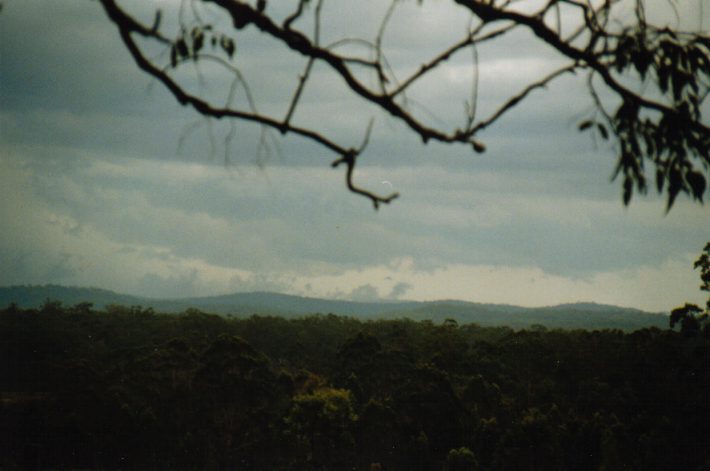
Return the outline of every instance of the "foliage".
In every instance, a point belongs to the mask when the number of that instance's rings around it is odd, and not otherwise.
[[[400,320],[363,321],[330,315],[287,319],[274,317],[224,318],[194,310],[172,315],[116,306],[102,311],[83,305],[64,307],[50,301],[36,311],[11,306],[0,312],[0,432],[1,469],[124,469],[383,470],[640,469],[659,470],[696,469],[710,460],[710,338],[651,328],[634,332],[531,329],[523,330]]]
[[[395,70],[389,58],[398,52],[386,49],[384,38],[391,23],[410,21],[408,15],[396,15],[401,2],[393,0],[383,13],[374,37],[341,37],[324,45],[321,32],[345,12],[337,9],[326,15],[325,0],[282,2],[231,0],[190,0],[190,8],[168,8],[164,2],[141,2],[155,13],[152,25],[144,22],[145,13],[113,0],[100,0],[106,14],[117,27],[122,40],[138,67],[164,85],[177,101],[206,117],[254,123],[262,127],[261,149],[268,146],[270,132],[292,134],[319,144],[336,155],[332,167],[345,166],[347,189],[370,199],[375,208],[396,198],[398,193],[379,195],[355,185],[352,173],[370,138],[371,121],[359,146],[347,146],[326,135],[324,123],[310,123],[295,117],[305,86],[315,81],[313,70],[321,66],[342,79],[341,96],[351,96],[396,119],[424,142],[465,145],[478,154],[487,150],[480,135],[532,94],[561,77],[571,75],[587,79],[589,100],[595,111],[578,126],[612,142],[618,154],[615,176],[622,175],[623,201],[628,205],[634,191],[646,192],[646,165],[653,166],[657,190],[667,195],[668,210],[681,192],[701,202],[707,190],[707,175],[710,170],[710,128],[701,115],[707,99],[710,74],[710,39],[700,31],[684,31],[672,22],[652,22],[649,12],[661,3],[641,0],[602,0],[594,2],[559,0],[521,4],[514,0],[449,0],[461,17],[469,19],[469,27],[459,39],[442,47],[430,57],[418,58],[412,70]],[[531,78],[521,90],[508,90],[488,115],[481,115],[479,102],[487,91],[479,89],[479,48],[519,32],[529,33],[530,41],[555,52],[557,68],[540,77]],[[264,112],[251,94],[244,69],[250,66],[241,40],[250,30],[259,31],[295,59],[296,71],[269,80],[281,80],[280,88],[293,91],[283,111]],[[450,103],[452,109],[463,106],[463,122],[453,129],[418,112],[407,95],[421,83],[434,91],[447,85],[433,78],[451,57],[469,51],[472,89]],[[208,63],[217,66],[233,84],[226,103],[215,102],[206,91],[194,92],[185,77],[186,66]],[[236,103],[235,90],[244,91],[241,105]],[[205,84],[204,76],[195,68],[199,80]],[[162,48],[165,54],[154,54],[155,48]],[[229,25],[214,18],[229,18]],[[443,38],[430,38],[433,45]]]
[[[355,461],[355,441],[352,435],[353,426],[357,418],[353,410],[351,394],[348,390],[323,387],[305,394],[299,394],[293,397],[291,411],[284,420],[287,428],[287,436],[295,438],[298,451],[295,455],[307,458],[291,463],[293,469],[351,469],[351,463]]]
[[[709,293],[707,302],[704,309],[695,304],[687,303],[683,306],[675,309],[671,312],[670,321],[670,327],[674,328],[676,324],[680,324],[680,331],[687,336],[694,336],[700,333],[710,339],[710,241],[705,246],[703,251],[694,264],[694,268],[700,269],[701,284],[700,289]]]
[[[700,287],[701,290],[708,292],[708,299],[706,302],[706,310],[710,310],[710,241],[705,246],[703,251],[694,264],[694,268],[700,269],[700,275],[702,283]]]
[[[462,448],[450,450],[447,456],[446,463],[446,471],[475,471],[479,469],[477,460],[475,459],[475,455],[467,447],[460,447]]]

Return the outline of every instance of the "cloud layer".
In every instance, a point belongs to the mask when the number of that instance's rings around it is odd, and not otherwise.
[[[3,80],[0,89],[0,185],[5,195],[0,201],[3,230],[0,235],[1,284],[54,283],[96,286],[145,296],[193,296],[239,291],[263,290],[363,300],[379,298],[423,300],[449,298],[527,305],[542,305],[587,300],[663,311],[687,300],[701,300],[691,262],[708,238],[708,210],[681,200],[667,216],[662,201],[653,195],[635,199],[630,208],[621,206],[618,186],[609,182],[614,152],[576,132],[576,125],[588,106],[578,82],[565,78],[550,92],[536,95],[484,136],[489,151],[481,157],[457,146],[423,145],[398,123],[342,96],[340,82],[322,71],[318,87],[308,88],[297,118],[317,125],[346,142],[359,142],[371,115],[378,123],[355,179],[367,189],[402,192],[402,199],[376,213],[366,201],[345,191],[342,172],[328,168],[333,155],[295,138],[281,139],[268,155],[256,155],[260,129],[238,124],[230,146],[224,144],[231,125],[206,121],[174,103],[170,96],[136,69],[97,4],[28,1],[8,3],[0,18],[0,51]],[[505,44],[482,55],[480,78],[489,85],[480,107],[520,86],[523,78],[544,73],[552,59],[548,53]],[[422,17],[414,2],[406,2],[401,15],[422,21],[428,34],[416,34],[398,22],[387,37],[394,65],[404,70],[418,65],[414,56],[428,55],[436,36],[467,26],[438,2],[425,2],[433,14]],[[263,108],[282,109],[288,96],[280,84],[295,71],[285,66],[278,49],[253,41],[258,54],[243,59]],[[418,91],[430,112],[454,124],[464,113],[447,105],[466,95],[470,57],[455,57],[433,84]],[[372,10],[349,7],[353,16],[375,15]],[[325,30],[334,38],[340,29]]]

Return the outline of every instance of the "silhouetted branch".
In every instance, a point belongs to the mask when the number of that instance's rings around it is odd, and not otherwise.
[[[346,165],[346,185],[351,191],[369,198],[376,207],[397,197],[396,193],[383,198],[353,184],[353,173],[358,156],[363,152],[371,134],[371,122],[359,150],[335,142],[317,129],[292,124],[305,87],[319,62],[341,78],[347,92],[400,121],[422,140],[470,145],[477,153],[486,150],[477,135],[515,108],[531,94],[567,72],[589,71],[589,95],[605,123],[582,122],[580,129],[597,128],[604,138],[616,138],[620,154],[617,172],[624,175],[624,203],[629,201],[634,182],[640,192],[646,189],[642,162],[651,161],[656,167],[659,192],[668,182],[669,208],[679,190],[701,201],[707,186],[705,176],[693,169],[694,158],[708,172],[710,168],[710,127],[702,120],[701,109],[708,94],[710,39],[700,34],[656,28],[647,22],[643,0],[634,0],[635,25],[616,25],[613,13],[622,0],[605,0],[595,3],[578,0],[548,0],[530,14],[515,1],[452,0],[472,18],[464,37],[447,45],[399,82],[387,59],[384,37],[396,14],[397,0],[392,0],[385,10],[373,39],[341,38],[323,47],[320,40],[322,0],[317,0],[313,14],[313,33],[309,36],[292,26],[302,17],[309,0],[299,0],[294,11],[278,24],[267,13],[264,0],[252,4],[243,0],[191,0],[189,10],[182,0],[178,17],[183,32],[173,41],[160,32],[162,12],[157,10],[151,27],[138,22],[113,0],[99,0],[111,20],[117,25],[121,38],[138,66],[165,86],[180,104],[190,106],[205,117],[237,119],[263,126],[259,152],[266,141],[263,133],[269,130],[295,134],[323,146],[339,156],[332,166]],[[237,46],[231,35],[218,36],[202,21],[197,6],[206,3],[218,8],[232,21],[232,34],[251,26],[293,53],[306,59],[283,119],[261,113],[240,70],[230,62]],[[530,81],[519,91],[502,100],[488,117],[477,117],[479,91],[477,47],[520,28],[529,30],[539,42],[554,49],[565,65],[540,79]],[[411,107],[417,104],[407,96],[407,91],[461,51],[471,47],[471,89],[462,126],[452,129]],[[170,72],[183,62],[196,62],[202,58],[213,61],[234,77],[225,106],[216,106],[199,95],[188,91]],[[136,35],[171,48],[171,65],[167,68],[148,58],[132,37]],[[214,47],[217,40],[228,59],[200,51],[207,30]],[[239,86],[243,87],[249,109],[243,111],[231,103]],[[563,23],[566,12],[574,13],[580,25],[574,24],[570,33],[563,35]],[[367,48],[366,54],[341,53],[340,45],[358,45]],[[612,98],[602,101],[592,82],[596,77]],[[376,73],[376,83],[367,84],[358,73],[363,70]],[[656,87],[649,93],[636,85],[650,81]],[[190,10],[195,21],[187,22]],[[610,103],[619,107],[612,113]]]
[[[283,28],[287,30],[290,29],[292,23],[300,17],[303,11],[305,3],[309,0],[299,0],[298,6],[296,10],[284,20],[283,24]]]
[[[554,71],[542,79],[527,86],[520,92],[509,99],[488,118],[479,122],[469,131],[474,134],[479,131],[484,129],[496,121],[508,111],[516,106],[519,102],[523,100],[534,90],[540,88],[544,88],[554,79],[566,73],[573,72],[578,68],[578,64],[573,64]]]
[[[372,202],[376,211],[381,203],[388,204],[393,200],[399,197],[399,193],[395,192],[387,196],[381,196],[356,186],[353,181],[353,175],[357,158],[365,149],[368,145],[374,121],[371,119],[366,130],[362,143],[358,149],[351,149],[330,165],[335,168],[342,164],[346,164],[346,184],[349,190],[353,192],[369,198]]]
[[[123,41],[139,67],[164,84],[180,103],[184,105],[189,105],[196,109],[199,113],[217,118],[231,117],[266,125],[280,130],[284,123],[257,113],[245,112],[228,108],[218,108],[195,96],[188,93],[182,88],[166,73],[147,60],[131,37],[131,33],[140,33],[148,30],[118,8],[113,0],[100,0],[110,18],[116,23]],[[346,152],[341,146],[313,131],[288,125],[287,131],[313,140],[339,154]]]
[[[295,91],[288,110],[283,122],[284,122],[284,127],[282,131],[283,133],[288,125],[295,110],[306,82],[309,78],[312,67],[315,61],[315,58],[309,58],[304,71],[299,78],[299,82]],[[314,29],[314,40],[316,45],[319,45],[320,31],[320,13],[322,5],[322,0],[319,0],[314,16],[314,20],[315,24]],[[301,3],[298,8],[302,8]]]
[[[546,25],[541,18],[529,16],[516,12],[497,8],[488,3],[475,0],[454,0],[458,3],[468,8],[485,22],[504,21],[510,21],[527,27],[538,37],[546,43],[556,49],[565,56],[575,61],[579,64],[593,69],[611,89],[618,93],[623,99],[635,102],[641,106],[671,115],[677,115],[678,111],[671,107],[659,102],[643,97],[624,86],[613,77],[609,65],[599,61],[596,56],[589,51],[577,49],[563,39]],[[710,128],[699,123],[699,127],[710,134]]]
[[[293,133],[312,140],[342,156],[339,160],[333,163],[333,167],[337,167],[341,163],[345,163],[347,167],[346,174],[347,187],[353,192],[369,198],[377,210],[380,203],[388,203],[398,196],[396,193],[385,197],[380,196],[356,186],[353,182],[353,172],[358,151],[342,147],[333,141],[314,131],[291,125],[287,120],[281,121],[255,112],[246,112],[228,108],[218,108],[211,105],[207,102],[187,92],[164,71],[153,65],[142,53],[131,37],[131,33],[137,33],[147,37],[157,37],[150,31],[118,7],[114,0],[100,0],[108,15],[118,27],[122,40],[140,68],[164,84],[169,91],[173,94],[179,103],[191,106],[202,115],[217,118],[235,118],[253,122],[279,130],[283,133]],[[371,128],[370,123],[361,150],[365,147],[369,139]],[[230,66],[230,71],[239,72],[234,68]],[[260,143],[264,143],[262,134]],[[250,100],[250,106],[254,105]]]

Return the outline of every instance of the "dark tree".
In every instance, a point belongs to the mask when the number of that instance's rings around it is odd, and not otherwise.
[[[694,268],[700,269],[700,276],[702,283],[700,287],[701,290],[709,293],[709,295],[704,309],[695,304],[687,303],[683,306],[675,309],[671,312],[670,319],[670,327],[673,328],[679,323],[681,332],[687,335],[692,336],[701,333],[710,339],[710,241],[705,246],[703,251],[694,264]]]
[[[343,144],[326,135],[319,124],[301,125],[294,115],[316,63],[340,77],[343,94],[350,94],[400,121],[425,143],[431,141],[466,145],[479,154],[487,149],[478,136],[537,90],[546,87],[558,78],[572,74],[587,83],[588,97],[594,105],[594,111],[578,126],[612,142],[619,156],[613,176],[621,178],[624,204],[628,204],[634,191],[647,192],[647,166],[651,169],[657,191],[666,195],[668,210],[681,192],[702,203],[710,166],[710,128],[702,115],[710,82],[710,38],[705,34],[653,23],[646,12],[652,2],[641,0],[556,0],[520,2],[513,0],[453,0],[463,16],[471,18],[468,32],[402,76],[396,76],[387,59],[390,52],[382,44],[390,23],[408,20],[397,16],[398,0],[393,0],[373,38],[344,38],[325,45],[321,39],[322,23],[329,21],[322,13],[325,0],[292,0],[287,11],[284,3],[250,2],[238,0],[184,0],[179,9],[168,9],[163,1],[140,2],[140,11],[131,11],[116,0],[99,0],[139,68],[163,84],[177,100],[205,117],[246,121],[261,125],[264,133],[273,132],[296,135],[315,142],[337,155],[331,166],[345,166],[347,188],[370,199],[376,208],[397,198],[397,194],[379,195],[355,185],[352,175],[358,158],[368,143],[372,122],[359,146]],[[477,103],[486,90],[479,90],[477,48],[514,32],[526,29],[538,43],[552,49],[559,59],[559,68],[544,76],[533,78],[520,90],[513,90],[486,116],[477,112]],[[240,36],[251,29],[257,30],[303,61],[302,69],[294,70],[292,83],[280,84],[284,89],[293,88],[292,99],[279,114],[262,112],[251,96],[241,68]],[[406,95],[416,85],[428,79],[451,57],[464,52],[472,53],[471,77],[473,85],[470,96],[461,96],[451,109],[465,105],[465,116],[459,126],[449,129],[416,112]],[[220,104],[189,86],[184,77],[185,64],[214,63],[233,79],[233,88],[245,89],[245,106],[237,106],[231,98]],[[153,8],[153,20],[146,20],[145,8]],[[353,55],[353,44],[366,52]],[[216,19],[231,19],[229,25]],[[427,86],[443,87],[435,81]]]

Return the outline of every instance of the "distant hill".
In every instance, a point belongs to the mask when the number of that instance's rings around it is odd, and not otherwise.
[[[151,299],[119,294],[109,290],[90,288],[68,287],[52,284],[37,286],[22,286],[0,287],[0,306],[5,307],[12,303],[24,308],[37,308],[47,299],[61,302],[65,305],[73,305],[83,302],[91,302],[99,309],[111,304],[130,306],[135,305],[149,306]]]
[[[159,312],[177,313],[193,307],[206,312],[225,315],[246,316],[255,314],[294,317],[312,314],[335,314],[367,319],[383,319],[408,318],[416,321],[427,320],[439,323],[451,318],[460,324],[475,323],[485,326],[508,326],[516,329],[539,325],[549,328],[580,329],[618,329],[629,331],[647,327],[668,328],[668,316],[634,309],[591,303],[579,303],[537,308],[528,308],[508,305],[486,304],[452,300],[426,302],[402,301],[358,302],[312,298],[266,292],[237,293],[218,296],[169,299],[157,299],[125,295],[102,289],[45,285],[0,287],[0,306],[4,307],[12,303],[24,308],[37,308],[47,299],[60,301],[65,305],[73,305],[83,302],[92,302],[96,308],[102,309],[111,304],[150,307]]]
[[[180,312],[190,308],[196,308],[210,313],[239,315],[272,314],[287,316],[299,316],[317,313],[326,314],[331,313],[348,316],[367,317],[377,316],[390,311],[414,309],[422,304],[418,302],[393,302],[389,301],[373,302],[361,302],[321,299],[266,292],[253,292],[204,297],[164,299],[141,297],[121,294],[106,290],[93,288],[67,287],[55,285],[23,286],[0,287],[0,306],[6,306],[13,302],[24,308],[37,308],[48,299],[59,301],[66,305],[72,305],[82,302],[92,302],[96,308],[103,308],[111,304],[130,306],[135,305],[150,307],[160,312]]]
[[[386,313],[385,317],[393,318],[406,317],[415,320],[431,320],[437,323],[452,319],[460,323],[476,323],[482,326],[507,326],[517,329],[538,325],[550,328],[577,329],[616,329],[631,331],[646,327],[668,328],[669,324],[668,316],[657,313],[649,313],[641,310],[589,303],[569,304],[538,308],[528,308],[512,306],[457,302],[433,302],[423,304],[418,308]]]

